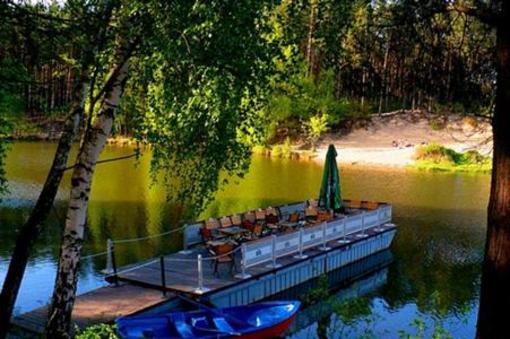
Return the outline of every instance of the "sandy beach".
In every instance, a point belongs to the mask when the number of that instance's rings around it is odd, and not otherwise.
[[[317,148],[317,161],[323,162],[329,144],[335,145],[339,154],[337,160],[340,164],[382,166],[387,167],[404,167],[414,162],[413,155],[417,146],[430,143],[437,143],[460,152],[471,150],[476,150],[485,155],[490,155],[492,150],[492,143],[491,139],[492,131],[489,122],[479,118],[467,118],[457,115],[452,115],[448,118],[424,116],[420,114],[400,114],[387,117],[375,117],[364,127],[354,129],[346,133],[329,133],[322,138]]]

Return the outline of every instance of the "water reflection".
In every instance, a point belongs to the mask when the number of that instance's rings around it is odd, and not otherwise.
[[[408,326],[416,317],[431,322],[438,318],[444,319],[447,328],[460,337],[473,337],[486,221],[485,212],[490,181],[487,175],[435,174],[395,170],[360,169],[344,166],[342,170],[343,191],[346,197],[390,201],[394,206],[394,220],[399,228],[391,250],[395,260],[387,269],[386,282],[364,297],[355,298],[370,315],[356,314],[352,323],[333,315],[328,321],[322,319],[318,326],[321,335],[331,335],[332,322],[358,335],[363,334],[363,325],[381,335],[395,337],[402,328],[412,331],[414,327]],[[133,159],[99,166],[94,182],[88,218],[89,226],[85,243],[85,254],[104,251],[107,238],[119,239],[152,235],[177,227],[182,216],[180,209],[165,202],[165,189],[160,185],[152,185],[148,174],[149,156],[145,154],[137,164]],[[232,183],[216,194],[215,199],[199,217],[218,216],[260,207],[301,200],[317,195],[323,167],[313,162],[271,159],[254,157],[249,173],[238,184]],[[51,162],[54,145],[42,143],[16,143],[8,157],[7,169],[12,191],[0,207],[0,281],[3,280],[16,229],[26,218],[33,200],[37,195]],[[53,285],[59,238],[69,185],[66,177],[55,209],[52,213],[32,256],[17,305],[17,311],[26,311],[46,302]],[[153,256],[158,253],[177,250],[182,242],[178,235],[144,241],[117,245],[118,260],[127,263]],[[81,267],[79,290],[83,292],[103,284],[99,271],[105,267],[104,258],[100,257],[85,262]],[[130,154],[132,150],[120,147],[108,147],[103,157],[107,158]]]
[[[359,323],[359,319],[372,313],[370,306],[369,300],[366,296],[376,291],[387,282],[388,268],[383,268],[374,272],[359,279],[348,287],[342,288],[327,299],[321,302],[303,309],[298,315],[295,322],[291,328],[288,338],[292,339],[305,338],[329,338],[333,337],[344,338],[358,336],[362,333],[352,331],[352,323],[357,322]],[[341,324],[337,323],[339,318],[343,320]]]

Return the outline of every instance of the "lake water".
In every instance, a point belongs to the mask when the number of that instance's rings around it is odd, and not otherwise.
[[[399,337],[401,331],[410,334],[418,333],[425,327],[425,336],[430,336],[433,330],[445,330],[456,338],[470,338],[474,336],[486,221],[486,208],[490,182],[490,176],[443,173],[429,173],[400,170],[388,170],[354,167],[342,167],[341,176],[344,198],[385,201],[393,203],[394,221],[399,227],[391,249],[392,263],[385,267],[336,292],[330,299],[339,301],[339,306],[313,319],[306,310],[293,332],[292,338],[327,337]],[[121,239],[157,234],[176,226],[180,217],[179,209],[165,202],[165,189],[160,185],[151,185],[148,154],[137,162],[133,159],[99,165],[95,176],[90,205],[84,255],[105,251],[106,238]],[[254,157],[248,174],[236,183],[228,183],[200,217],[219,216],[265,206],[298,201],[317,196],[323,167],[315,162]],[[48,143],[14,143],[6,165],[11,190],[0,205],[0,283],[4,279],[17,228],[24,222],[40,189],[52,159],[55,145]],[[31,257],[16,306],[16,313],[24,312],[47,303],[53,287],[62,223],[70,181],[67,175],[52,213]],[[182,240],[176,236],[116,246],[118,260],[123,264],[179,249]],[[100,271],[106,266],[104,256],[82,262],[79,284],[79,294],[104,284]],[[102,157],[109,158],[133,153],[130,148],[109,146]],[[313,307],[326,307],[320,304]]]

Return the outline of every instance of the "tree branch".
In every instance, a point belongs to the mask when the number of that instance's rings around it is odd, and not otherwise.
[[[97,161],[96,164],[102,164],[116,161],[128,159],[139,156],[140,154],[139,152],[135,152],[135,153],[129,155],[112,158],[101,160]],[[74,164],[76,165],[69,166],[63,169],[62,171],[67,171],[75,168],[78,165]]]
[[[486,24],[492,27],[497,26],[499,19],[499,15],[493,11],[488,8],[474,7],[463,4],[456,2],[454,2],[446,6],[446,10],[451,12],[455,12],[463,14],[474,17]]]

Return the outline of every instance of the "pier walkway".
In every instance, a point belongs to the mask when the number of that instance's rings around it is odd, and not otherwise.
[[[178,253],[171,254],[143,262],[114,269],[105,279],[112,284],[78,296],[73,313],[73,321],[81,328],[97,323],[112,322],[118,317],[143,312],[156,312],[169,311],[173,306],[168,301],[175,299],[175,293],[185,293],[196,298],[204,298],[216,305],[222,307],[245,304],[264,299],[298,285],[387,249],[390,245],[396,232],[396,226],[391,223],[391,205],[381,203],[378,208],[371,210],[356,210],[328,222],[300,227],[293,231],[269,236],[253,241],[245,242],[233,252],[237,271],[231,274],[228,265],[220,265],[218,274],[213,274],[213,265],[214,259],[203,246],[195,246]],[[47,316],[47,307],[42,307],[12,319],[15,325],[31,332],[42,333]]]

